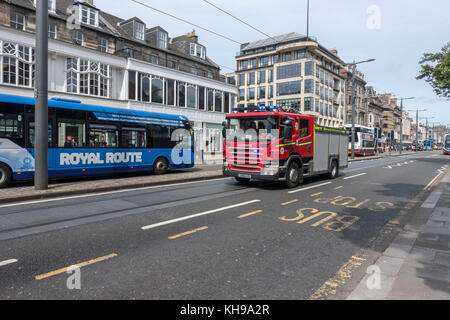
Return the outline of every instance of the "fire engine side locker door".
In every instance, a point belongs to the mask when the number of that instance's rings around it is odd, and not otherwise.
[[[328,171],[329,141],[329,134],[319,129],[320,127],[315,127],[314,150],[313,173],[323,173],[324,171]]]

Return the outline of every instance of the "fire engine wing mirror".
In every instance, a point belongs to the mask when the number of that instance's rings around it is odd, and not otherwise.
[[[293,131],[292,127],[293,121],[292,119],[287,119],[283,121],[282,124],[284,128],[284,134],[283,139],[284,139],[288,140],[292,138]]]
[[[227,121],[224,121],[222,124],[222,136],[225,140],[226,136],[226,132],[228,128],[228,124]]]

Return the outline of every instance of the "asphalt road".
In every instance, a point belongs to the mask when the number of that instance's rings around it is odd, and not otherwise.
[[[407,221],[409,212],[431,191],[427,186],[443,166],[448,165],[450,158],[436,153],[422,153],[417,155],[353,162],[336,180],[307,179],[303,185],[291,190],[274,183],[253,183],[241,185],[228,178],[209,181],[114,192],[99,195],[4,206],[0,206],[0,217],[12,222],[0,232],[0,299],[310,299],[343,299],[362,277],[366,269],[389,244],[398,229]],[[337,276],[339,285],[331,290],[323,285]],[[80,268],[79,273],[65,269],[77,264]],[[81,289],[68,289],[68,284],[81,284]]]

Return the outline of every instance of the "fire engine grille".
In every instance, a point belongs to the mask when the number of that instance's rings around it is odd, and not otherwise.
[[[253,172],[261,172],[264,166],[264,149],[260,147],[258,143],[238,143],[233,146],[227,145],[227,156],[230,168],[234,170],[237,170]]]

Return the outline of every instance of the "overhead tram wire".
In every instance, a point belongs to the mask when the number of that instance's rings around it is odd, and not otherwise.
[[[269,38],[273,40],[277,43],[279,43],[279,41],[262,31],[253,26],[239,18],[228,12],[223,9],[212,3],[207,0],[202,0],[206,3],[214,7],[220,11],[230,16],[235,19],[251,28]]]
[[[230,41],[240,45],[242,45],[242,43],[226,36],[218,33],[209,29],[205,28],[193,23],[186,20],[178,17],[166,12],[159,9],[153,7],[140,1],[134,0],[130,0],[135,3],[136,3],[153,10],[183,22],[210,33]]]

